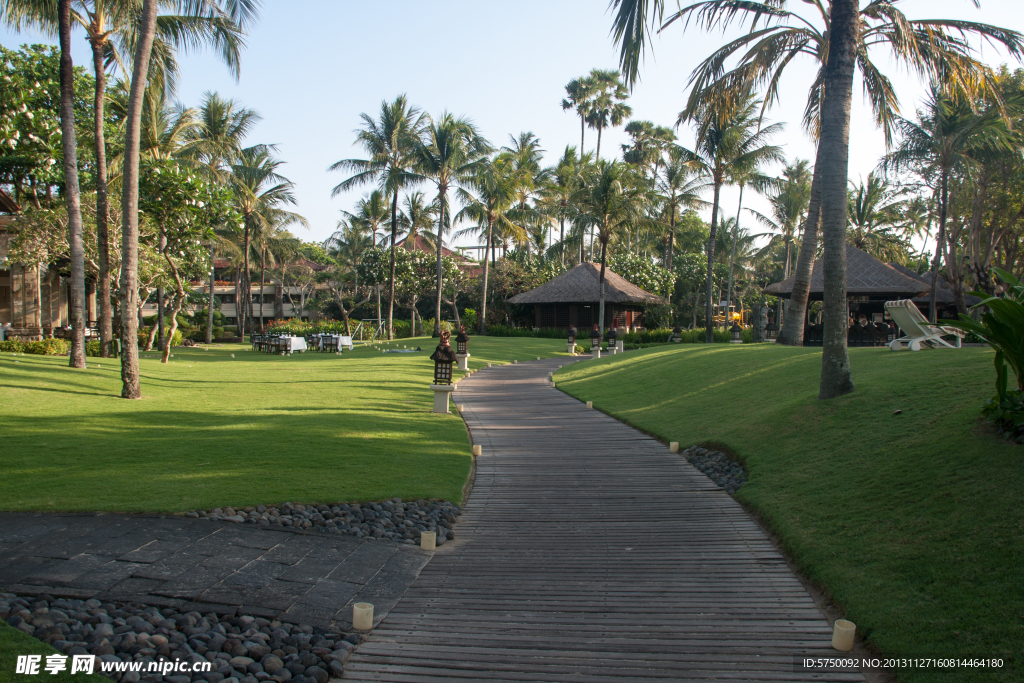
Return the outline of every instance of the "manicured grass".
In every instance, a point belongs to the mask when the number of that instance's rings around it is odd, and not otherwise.
[[[868,640],[885,655],[910,657],[1017,656],[1001,671],[970,669],[902,669],[899,681],[1024,681],[1021,653],[1024,640],[1024,448],[1001,439],[979,416],[979,406],[995,392],[991,350],[979,348],[894,353],[885,348],[850,349],[857,392],[828,402],[817,401],[820,350],[787,348],[774,345],[720,345],[654,349],[570,365],[555,375],[560,389],[669,442],[722,444],[746,464],[751,478],[736,496],[764,519],[808,578],[827,591]]]
[[[44,680],[50,683],[100,683],[109,682],[109,679],[96,673],[89,675],[78,673],[72,676],[69,672],[71,668],[71,657],[66,660],[66,670],[55,675],[45,672],[46,656],[61,653],[45,643],[14,628],[0,621],[0,683],[19,683],[32,680]],[[18,655],[42,655],[38,675],[32,676],[15,673]]]
[[[254,353],[241,344],[209,350],[177,348],[171,363],[163,366],[152,352],[140,361],[144,399],[137,401],[120,400],[120,367],[117,359],[90,358],[88,370],[70,370],[64,357],[0,354],[0,448],[0,510],[170,512],[265,503],[367,501],[393,497],[446,499],[458,503],[472,462],[465,426],[457,415],[431,415],[433,363],[428,358],[437,342],[425,337],[391,343],[391,348],[423,346],[417,354],[383,354],[376,348],[358,346],[340,356],[310,352],[285,357]],[[470,344],[471,367],[563,354],[565,346],[561,340],[474,338]]]

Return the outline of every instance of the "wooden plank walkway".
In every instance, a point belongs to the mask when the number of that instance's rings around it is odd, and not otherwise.
[[[633,680],[864,681],[857,671],[808,674],[794,669],[793,656],[834,656],[828,623],[767,538],[735,501],[666,446],[548,386],[546,374],[567,361],[555,359],[485,369],[460,382],[456,394],[474,443],[482,446],[473,490],[457,530],[459,538],[441,547],[403,597],[346,664],[345,681],[629,681]]]

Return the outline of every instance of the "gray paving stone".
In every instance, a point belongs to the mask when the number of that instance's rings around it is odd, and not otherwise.
[[[82,575],[113,560],[111,556],[104,556],[84,554],[80,554],[66,560],[56,560],[48,564],[45,568],[22,579],[22,583],[30,584],[59,586],[69,584]]]
[[[73,588],[92,589],[99,591],[108,590],[123,580],[130,577],[138,569],[145,565],[128,562],[110,561],[77,577],[72,581],[68,582],[68,586]]]
[[[344,563],[332,571],[328,578],[344,580],[364,584],[371,579],[398,549],[396,544],[372,541],[363,543],[352,553],[348,557]]]

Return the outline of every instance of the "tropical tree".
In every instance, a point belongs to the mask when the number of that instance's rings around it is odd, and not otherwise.
[[[629,96],[628,89],[621,79],[620,72],[613,70],[592,69],[589,79],[593,85],[593,93],[590,99],[586,121],[589,126],[597,130],[598,139],[595,157],[600,162],[600,149],[603,130],[611,126],[618,126],[632,114],[632,108],[624,102]]]
[[[809,161],[799,159],[784,169],[778,188],[767,197],[771,210],[767,215],[752,209],[748,209],[762,225],[772,233],[770,240],[761,250],[762,257],[781,245],[784,254],[782,271],[784,280],[790,278],[792,267],[792,249],[795,243],[797,232],[805,216],[810,199],[810,178]]]
[[[550,169],[546,176],[546,181],[540,189],[538,204],[540,210],[553,220],[559,221],[559,244],[558,251],[560,262],[564,266],[566,248],[565,225],[567,220],[571,221],[577,213],[576,196],[583,186],[586,170],[592,162],[589,154],[578,156],[576,147],[567,146],[554,168]],[[583,240],[578,240],[578,254],[579,262],[583,261]]]
[[[707,101],[694,111],[685,111],[680,114],[679,123],[691,119],[697,126],[697,137],[695,150],[691,152],[692,162],[706,178],[705,186],[712,189],[712,217],[706,252],[708,264],[706,303],[706,321],[713,321],[713,271],[716,236],[719,225],[720,199],[721,188],[728,181],[745,181],[759,166],[784,159],[780,147],[767,144],[767,140],[781,130],[779,124],[761,127],[758,112],[760,103],[748,95],[737,99],[720,98]],[[714,330],[709,323],[706,332],[706,343],[714,343]]]
[[[873,172],[868,175],[867,179],[853,185],[848,191],[848,241],[854,246],[865,251],[886,262],[900,261],[904,263],[912,246],[899,233],[899,227],[901,208],[904,202],[899,198],[896,191],[884,177]]]
[[[670,127],[658,126],[651,121],[634,120],[625,125],[624,130],[631,139],[630,144],[622,144],[623,160],[646,169],[651,175],[655,175],[664,158],[665,153],[669,151],[676,138],[675,132]]]
[[[648,220],[647,213],[651,200],[648,184],[641,174],[627,164],[616,161],[599,161],[580,196],[580,209],[584,220],[597,226],[601,261],[599,307],[599,330],[604,334],[605,306],[605,276],[608,245],[613,238],[624,233],[637,224]]]
[[[456,222],[472,221],[476,224],[463,230],[456,234],[484,233],[486,238],[483,256],[483,271],[481,281],[481,307],[479,317],[479,334],[486,334],[486,324],[489,266],[489,253],[494,247],[494,237],[497,230],[507,235],[524,229],[516,223],[517,216],[514,207],[517,197],[517,182],[512,161],[507,154],[501,154],[481,167],[466,183],[467,187],[458,188],[457,195],[463,207],[456,216]]]
[[[394,271],[398,224],[398,197],[400,191],[422,181],[424,177],[415,170],[426,120],[420,109],[409,104],[404,93],[391,102],[382,102],[378,119],[374,120],[365,113],[361,114],[362,128],[357,131],[356,140],[367,154],[368,159],[347,159],[339,161],[329,167],[328,171],[344,171],[355,173],[332,190],[332,196],[365,184],[376,183],[383,194],[391,197],[391,275],[388,282],[388,307],[387,322],[388,338],[393,339],[393,317],[395,290]]]
[[[1018,58],[1024,47],[1020,33],[985,24],[955,20],[909,20],[890,2],[870,2],[862,9],[859,0],[837,0],[811,3],[823,27],[817,28],[812,21],[785,9],[786,0],[701,0],[674,13],[664,22],[664,0],[611,0],[616,12],[612,33],[621,46],[621,61],[628,83],[634,83],[647,38],[647,28],[694,20],[706,30],[727,26],[734,21],[750,21],[749,32],[718,49],[691,74],[690,108],[714,95],[732,97],[762,83],[767,85],[766,106],[777,99],[782,72],[798,55],[809,55],[819,63],[819,72],[812,84],[804,124],[820,134],[811,198],[792,299],[790,321],[802,330],[784,336],[788,343],[800,343],[819,220],[825,237],[826,324],[819,398],[831,398],[853,390],[847,350],[844,233],[846,225],[849,121],[854,71],[859,68],[878,123],[889,138],[899,102],[891,83],[870,58],[879,45],[886,45],[899,62],[934,81],[952,83],[960,91],[974,93],[981,86],[991,89],[992,71],[977,60],[967,36],[976,36],[1001,45]],[[739,63],[726,73],[726,65],[733,56]]]
[[[239,322],[244,336],[244,328],[252,329],[252,312],[250,255],[254,236],[275,226],[283,227],[295,223],[307,225],[306,220],[300,215],[287,211],[282,207],[296,204],[293,183],[277,172],[284,163],[273,156],[271,147],[261,145],[242,149],[230,166],[230,177],[236,209],[242,220],[242,243],[243,267],[241,287],[242,299],[245,303],[244,312],[239,311]]]
[[[430,121],[426,128],[423,142],[418,149],[418,167],[421,173],[435,182],[437,189],[435,204],[437,208],[436,253],[436,296],[433,335],[440,336],[441,305],[443,293],[443,262],[442,258],[443,236],[451,222],[448,194],[451,189],[467,182],[473,174],[477,172],[491,150],[489,143],[483,138],[474,124],[466,117],[459,118],[445,111],[437,121]]]
[[[541,148],[539,139],[531,132],[523,132],[517,137],[509,136],[511,145],[501,147],[501,152],[509,156],[512,161],[512,171],[516,179],[517,208],[525,231],[520,237],[520,244],[525,247],[528,259],[532,259],[533,245],[537,246],[538,253],[543,253],[545,240],[544,235],[551,218],[542,212],[533,210],[532,203],[547,181],[549,170],[541,166],[545,150]]]
[[[562,110],[568,110],[573,109],[580,119],[581,131],[581,141],[579,149],[581,154],[585,148],[584,143],[585,128],[595,90],[595,84],[592,78],[585,77],[573,78],[565,87],[566,97],[561,101]]]
[[[975,104],[963,96],[945,91],[939,86],[932,86],[923,108],[918,113],[916,122],[901,117],[897,123],[901,136],[898,146],[883,160],[882,168],[897,171],[915,171],[930,179],[938,199],[938,232],[932,270],[932,293],[929,308],[929,320],[936,321],[936,301],[938,270],[942,251],[947,245],[947,220],[951,203],[950,192],[951,179],[956,172],[965,175],[978,166],[977,154],[985,150],[1012,150],[1017,144],[999,106],[992,103],[979,112]],[[957,298],[958,309],[964,315],[967,311],[959,278],[951,277],[952,284],[960,293]],[[953,260],[947,258],[946,263],[950,270],[956,269]]]
[[[686,150],[674,144],[669,146],[665,158],[658,164],[654,174],[654,185],[663,214],[662,222],[667,222],[667,242],[664,261],[665,267],[671,269],[674,262],[674,251],[677,229],[677,220],[687,210],[704,207],[707,203],[698,197],[705,181],[697,175],[698,167],[694,164],[692,155]],[[667,220],[663,217],[667,212]]]

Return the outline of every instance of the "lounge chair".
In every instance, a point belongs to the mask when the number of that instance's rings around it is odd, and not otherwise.
[[[885,308],[889,315],[905,336],[895,338],[889,345],[890,350],[897,351],[902,348],[902,342],[906,342],[911,351],[919,351],[922,347],[922,343],[929,343],[936,347],[940,345],[949,348],[960,348],[963,332],[955,328],[939,326],[932,324],[928,320],[911,300],[901,300],[886,302]],[[943,340],[943,336],[953,336],[955,345]]]

